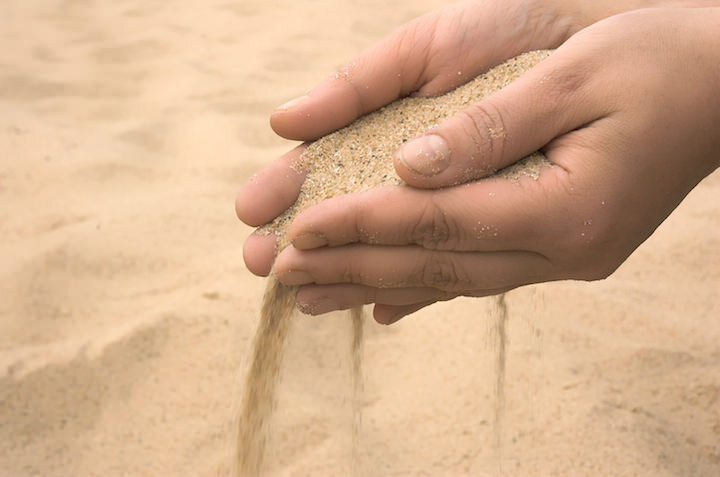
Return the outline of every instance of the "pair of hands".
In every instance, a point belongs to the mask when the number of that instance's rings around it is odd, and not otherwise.
[[[299,214],[288,229],[292,244],[276,256],[276,237],[252,234],[244,245],[246,266],[259,276],[273,272],[286,285],[301,285],[296,301],[301,310],[313,315],[375,302],[375,320],[387,324],[432,303],[461,295],[486,296],[533,283],[565,279],[597,280],[607,277],[654,231],[696,184],[720,165],[720,9],[711,3],[640,9],[618,14],[619,7],[600,7],[596,2],[486,1],[464,1],[413,21],[361,55],[306,96],[280,107],[271,117],[271,125],[279,135],[308,142],[344,126],[360,116],[408,94],[433,95],[444,93],[507,59],[530,50],[558,48],[551,55],[517,81],[405,145],[395,158],[396,172],[411,186],[383,187],[368,192],[332,198]],[[253,227],[271,221],[294,202],[305,177],[294,167],[304,147],[300,145],[255,175],[241,190],[236,201],[237,216]],[[456,186],[469,170],[496,171],[540,148],[554,165],[534,180],[526,177],[517,183],[492,177]],[[416,148],[439,144],[447,149],[444,162],[429,173]]]

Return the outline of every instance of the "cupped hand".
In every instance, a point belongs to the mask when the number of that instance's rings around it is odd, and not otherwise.
[[[361,116],[409,94],[431,96],[447,92],[492,67],[525,51],[556,47],[568,37],[570,31],[582,28],[584,20],[571,20],[571,15],[558,7],[549,7],[541,2],[492,0],[483,2],[465,1],[419,18],[403,26],[378,44],[364,52],[305,96],[293,100],[279,107],[270,118],[271,126],[280,136],[301,141],[312,141],[344,126]],[[249,225],[258,226],[271,221],[293,203],[305,178],[296,165],[302,149],[295,149],[277,160],[254,176],[241,190],[235,202],[238,218]],[[262,275],[268,274],[270,263],[251,259],[250,270]],[[250,247],[254,255],[254,242],[264,240],[253,235]],[[268,255],[264,249],[260,255]]]
[[[591,21],[591,13],[578,14],[572,9],[548,2],[519,0],[491,0],[482,2],[472,1],[461,2],[421,17],[403,26],[378,44],[364,52],[305,96],[291,101],[280,107],[271,117],[271,126],[282,137],[304,141],[311,141],[346,125],[355,119],[396,99],[410,94],[430,96],[446,92],[500,63],[525,51],[557,47],[572,33]],[[270,222],[294,202],[305,178],[298,159],[304,147],[299,147],[282,156],[252,177],[239,193],[236,202],[236,211],[239,218],[248,225],[257,226]],[[254,234],[245,242],[244,257],[249,270],[264,277],[270,273],[275,254],[276,240],[274,236]]]
[[[600,279],[609,275],[641,244],[699,181],[717,167],[720,148],[720,66],[720,8],[675,8],[640,10],[608,18],[572,36],[556,52],[516,82],[408,144],[396,155],[396,170],[412,187],[392,187],[331,199],[298,215],[288,233],[294,244],[277,257],[273,270],[285,284],[302,285],[297,301],[307,312],[320,313],[364,303],[376,303],[375,318],[387,324],[432,302],[461,295],[484,296],[531,283],[563,279]],[[453,187],[469,169],[496,170],[541,147],[554,166],[544,170],[536,181],[528,178],[515,182],[493,177]],[[246,243],[246,262],[257,273],[268,273],[273,259],[268,238],[255,237]],[[443,148],[444,167],[432,167],[436,174],[427,174],[423,166],[436,155],[416,153],[423,142]],[[519,50],[549,47],[563,35],[551,31],[544,41],[534,28],[531,42],[517,41]],[[280,211],[269,206],[249,223],[271,220]],[[420,92],[431,94],[455,85],[447,78]],[[248,222],[244,196],[253,186],[245,188],[238,201],[238,215]],[[260,188],[277,182],[263,172],[254,183]],[[377,105],[368,101],[355,103],[353,115]],[[293,187],[302,183],[302,174],[295,174]],[[485,70],[496,58],[479,62]]]

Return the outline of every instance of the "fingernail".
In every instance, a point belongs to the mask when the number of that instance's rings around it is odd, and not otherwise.
[[[307,95],[303,95],[305,96],[298,97],[291,100],[281,105],[276,109],[279,111],[284,111],[288,110],[293,107],[296,106],[304,101],[310,97]]]
[[[319,233],[304,233],[298,236],[292,240],[292,245],[297,249],[302,249],[300,250],[319,248],[328,245],[328,240],[323,234]]]
[[[430,176],[438,174],[448,167],[450,160],[450,150],[445,139],[438,135],[434,134],[430,134],[410,141],[401,147],[399,154],[399,159],[407,168],[423,176]]]
[[[277,277],[281,282],[286,285],[300,285],[312,283],[314,281],[312,276],[308,273],[304,271],[297,270],[293,270],[285,273]]]

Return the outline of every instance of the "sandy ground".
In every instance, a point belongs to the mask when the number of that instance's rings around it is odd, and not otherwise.
[[[233,194],[250,174],[292,145],[272,135],[266,119],[275,106],[300,94],[397,25],[442,2],[177,0],[4,0],[0,6],[0,330],[0,476],[213,475],[228,468],[232,421],[265,282],[244,269],[240,245],[250,231],[234,219]],[[493,447],[494,353],[489,331],[495,315],[491,300],[459,300],[432,307],[390,328],[369,323],[366,342],[364,416],[359,455],[366,475],[498,475],[498,460],[505,475],[585,475],[720,476],[720,176],[717,172],[702,182],[656,233],[610,279],[599,283],[561,283],[524,288],[509,294],[510,342],[501,454]],[[351,459],[347,319],[334,315],[319,318],[297,317],[290,340],[267,468],[268,475],[348,475]]]

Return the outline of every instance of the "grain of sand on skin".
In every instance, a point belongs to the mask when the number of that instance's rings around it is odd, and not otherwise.
[[[392,156],[401,145],[486,96],[504,87],[551,53],[545,50],[524,54],[501,65],[443,96],[428,98],[404,98],[359,119],[347,127],[318,140],[306,149],[296,167],[307,174],[298,198],[293,205],[271,223],[259,229],[263,233],[278,235],[279,251],[288,245],[286,231],[293,218],[301,211],[326,199],[343,194],[359,192],[382,186],[404,184],[394,171]],[[263,300],[259,325],[253,347],[251,362],[246,381],[240,418],[236,462],[238,476],[255,476],[261,473],[270,422],[276,397],[275,392],[282,362],[282,355],[294,306],[296,288],[283,286],[274,278],[270,278]],[[351,343],[354,402],[353,410],[352,443],[357,447],[360,423],[362,324],[361,309],[351,310]],[[551,165],[542,154],[536,153],[495,174],[510,180],[516,180],[521,176],[537,178],[541,168]],[[504,359],[498,359],[497,419],[499,424],[502,405],[502,382]],[[505,332],[496,336],[499,356],[505,356]],[[357,451],[353,449],[353,461],[357,460]],[[497,319],[504,323],[505,313]],[[357,470],[357,461],[352,466]]]

